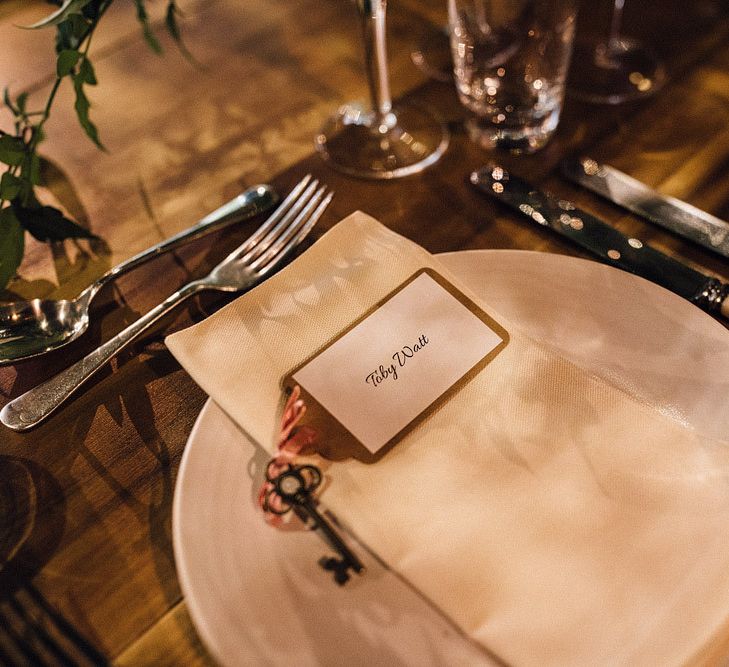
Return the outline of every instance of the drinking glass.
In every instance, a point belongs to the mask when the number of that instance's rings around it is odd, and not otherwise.
[[[385,35],[386,0],[355,0],[361,21],[365,55],[365,66],[371,103],[366,107],[357,103],[344,104],[326,123],[315,139],[316,148],[327,162],[339,170],[353,176],[380,179],[396,178],[418,172],[438,160],[448,146],[449,134],[444,124],[429,110],[417,105],[404,103],[393,106],[390,94]]]
[[[558,124],[564,97],[565,81],[574,38],[576,15],[576,0],[449,0],[449,21],[455,82],[460,100],[475,115],[465,123],[472,138],[486,148],[501,147],[516,153],[531,153],[543,147],[554,133]]]
[[[606,40],[597,42],[579,39],[575,45],[573,64],[568,86],[570,95],[581,100],[596,103],[618,104],[650,95],[662,87],[666,79],[666,72],[664,66],[646,46],[634,38],[623,36],[621,30],[624,5],[625,0],[614,0],[609,33]]]

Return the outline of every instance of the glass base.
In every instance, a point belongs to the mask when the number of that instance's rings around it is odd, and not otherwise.
[[[447,148],[450,136],[446,126],[428,110],[411,104],[404,104],[396,106],[381,125],[375,126],[375,114],[365,111],[360,104],[346,104],[340,108],[336,114],[327,121],[315,140],[316,148],[327,163],[338,170],[352,176],[375,179],[390,179],[417,173],[437,161]]]
[[[450,48],[448,28],[443,26],[440,30],[431,30],[416,49],[411,52],[411,60],[418,68],[430,78],[441,82],[450,83],[453,78],[453,62]]]
[[[567,91],[570,96],[576,99],[593,103],[616,104],[649,96],[658,91],[666,81],[666,72],[662,63],[645,46],[633,39],[625,37],[595,46],[594,42],[576,42],[574,49]]]
[[[482,147],[488,149],[502,149],[514,154],[528,154],[536,152],[545,146],[555,132],[559,121],[560,111],[558,107],[540,119],[535,119],[532,123],[515,126],[505,126],[494,123],[490,117],[471,117],[465,122],[465,126],[471,139]]]

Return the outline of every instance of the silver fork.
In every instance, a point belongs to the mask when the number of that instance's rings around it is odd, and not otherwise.
[[[16,431],[25,431],[39,424],[49,416],[88,379],[109,360],[183,300],[207,289],[228,292],[240,291],[252,287],[283,262],[292,250],[304,240],[332,199],[333,193],[326,194],[327,189],[307,175],[254,234],[220,263],[205,277],[188,283],[146,314],[91,353],[54,377],[23,394],[6,405],[0,412],[0,421],[6,426]]]

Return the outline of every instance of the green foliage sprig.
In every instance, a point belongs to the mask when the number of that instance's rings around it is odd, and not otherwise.
[[[44,138],[44,126],[49,117],[57,93],[63,81],[69,78],[75,94],[74,106],[78,120],[85,133],[100,149],[105,150],[96,127],[89,115],[91,105],[86,93],[87,87],[98,85],[95,71],[89,56],[89,48],[98,23],[115,0],[48,0],[59,8],[44,19],[32,25],[28,29],[55,28],[56,76],[44,108],[36,110],[28,109],[28,93],[22,92],[13,100],[7,87],[3,93],[3,102],[13,116],[14,132],[0,131],[0,163],[6,167],[0,178],[0,289],[4,288],[15,275],[24,253],[26,231],[40,241],[56,241],[68,238],[94,238],[93,234],[67,217],[57,208],[40,204],[35,188],[41,183],[38,147]],[[145,0],[134,0],[136,15],[147,43],[155,53],[162,53],[162,48],[150,25]],[[179,13],[175,0],[167,0],[165,28],[184,52],[177,20]]]

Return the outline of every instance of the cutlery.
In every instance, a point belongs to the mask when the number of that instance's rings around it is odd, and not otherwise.
[[[307,174],[275,211],[252,236],[217,265],[207,276],[190,282],[175,292],[161,303],[97,349],[59,374],[8,403],[0,412],[0,422],[16,431],[25,431],[39,424],[49,416],[90,377],[110,359],[182,301],[204,290],[214,290],[226,292],[238,292],[252,287],[281,265],[290,253],[304,240],[332,199],[333,193],[326,194],[327,186],[321,186]]]
[[[471,174],[470,180],[476,187],[500,200],[538,224],[549,228],[577,243],[606,262],[659,284],[687,299],[708,312],[729,318],[729,285],[695,270],[643,243],[638,238],[630,238],[596,217],[577,208],[571,202],[555,198],[542,192],[498,165],[490,165]]]
[[[591,158],[567,159],[562,164],[562,170],[566,177],[630,211],[647,219],[652,222],[724,256],[729,258],[729,223],[678,199],[659,193],[636,179],[608,165],[600,164]]]
[[[211,231],[251,217],[270,208],[279,200],[274,190],[269,185],[259,185],[250,188],[203,218],[191,227],[143,251],[109,270],[74,298],[67,300],[40,300],[22,301],[0,306],[0,365],[12,363],[42,354],[67,344],[76,339],[86,331],[89,321],[89,304],[103,286],[120,275],[133,269],[150,259],[170,250],[185,242],[198,238]]]

